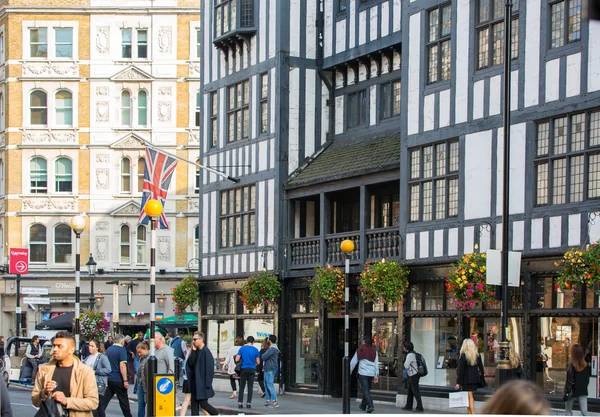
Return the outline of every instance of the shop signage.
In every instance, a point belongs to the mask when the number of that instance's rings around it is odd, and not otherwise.
[[[113,322],[118,324],[119,320],[119,286],[117,285],[113,285],[113,318],[114,316]]]
[[[23,303],[26,304],[30,304],[34,305],[38,304],[49,305],[50,303],[50,298],[44,297],[23,297]]]
[[[75,299],[67,298],[51,298],[50,301],[52,303],[63,303],[68,304],[75,303]]]
[[[49,293],[48,288],[44,287],[24,287],[20,290],[22,294],[31,295],[48,295]]]
[[[9,252],[10,254],[9,273],[12,274],[22,274],[20,275],[28,274],[29,257],[27,248],[11,248]]]
[[[75,289],[75,283],[63,282],[57,282],[59,283],[55,283],[55,287],[60,290],[60,289],[64,290],[65,289]]]
[[[486,283],[489,285],[501,285],[501,266],[502,258],[500,250],[488,250],[486,253]],[[508,286],[515,287],[520,287],[521,252],[509,251],[508,270]]]

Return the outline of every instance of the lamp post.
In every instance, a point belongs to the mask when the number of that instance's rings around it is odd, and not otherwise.
[[[97,264],[93,258],[92,254],[90,252],[90,256],[88,261],[86,265],[88,269],[88,273],[90,280],[90,297],[89,295],[90,310],[94,310],[95,303],[94,288],[94,279],[96,271]]]
[[[150,281],[150,349],[148,361],[148,393],[147,416],[154,416],[154,381],[157,370],[157,360],[155,356],[155,327],[156,313],[155,300],[156,296],[155,291],[155,261],[156,255],[155,251],[156,247],[156,226],[157,218],[161,215],[163,207],[159,201],[154,199],[149,199],[144,206],[144,212],[149,217],[151,226]]]
[[[354,250],[354,244],[352,240],[347,239],[341,243],[340,247],[345,256],[345,331],[344,354],[342,365],[342,385],[343,407],[343,414],[350,414],[350,369],[349,346],[350,342],[349,311],[349,281],[350,255]]]
[[[76,246],[75,269],[75,332],[76,346],[74,354],[78,357],[80,356],[79,350],[80,326],[80,238],[81,234],[85,228],[86,222],[83,216],[78,215],[71,218],[70,225],[76,237]]]

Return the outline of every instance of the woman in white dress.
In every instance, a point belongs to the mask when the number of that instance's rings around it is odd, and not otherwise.
[[[239,336],[235,340],[234,345],[228,351],[225,360],[223,364],[223,370],[228,372],[230,379],[231,387],[233,392],[230,399],[237,398],[237,386],[236,379],[239,379],[239,375],[235,372],[236,363],[235,362],[235,358],[240,348],[244,343],[243,337]]]

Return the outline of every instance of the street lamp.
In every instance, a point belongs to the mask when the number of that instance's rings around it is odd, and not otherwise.
[[[76,288],[75,289],[75,332],[76,346],[74,354],[79,357],[79,346],[80,324],[80,238],[81,234],[85,228],[86,222],[82,215],[73,216],[70,222],[70,226],[75,234],[76,238],[75,279]]]
[[[94,279],[96,271],[97,264],[93,258],[92,254],[90,252],[90,256],[88,261],[86,265],[88,269],[88,273],[90,280],[90,297],[89,295],[90,310],[94,309],[95,302],[94,291]]]
[[[156,250],[156,223],[158,218],[161,214],[163,209],[162,205],[157,199],[149,199],[144,206],[144,212],[149,217],[151,226],[150,281],[150,349],[148,361],[148,397],[147,412],[148,416],[154,416],[154,381],[157,370],[157,360],[155,356],[155,351],[156,311],[155,300],[156,296],[155,291],[155,274],[156,270],[155,266]]]
[[[349,316],[349,281],[350,255],[354,250],[355,246],[352,240],[347,239],[341,243],[340,247],[345,256],[345,331],[344,354],[342,365],[342,383],[343,405],[343,414],[350,414],[350,366],[349,349],[350,339]]]

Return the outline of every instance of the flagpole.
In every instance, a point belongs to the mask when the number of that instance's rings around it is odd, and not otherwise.
[[[156,147],[142,138],[135,138],[139,141],[144,143],[147,147],[158,151],[168,155],[179,160],[186,162],[195,166],[199,168],[204,169],[217,175],[227,179],[235,183],[239,183],[240,181],[239,179],[228,175],[225,173],[203,165],[189,160]]]

